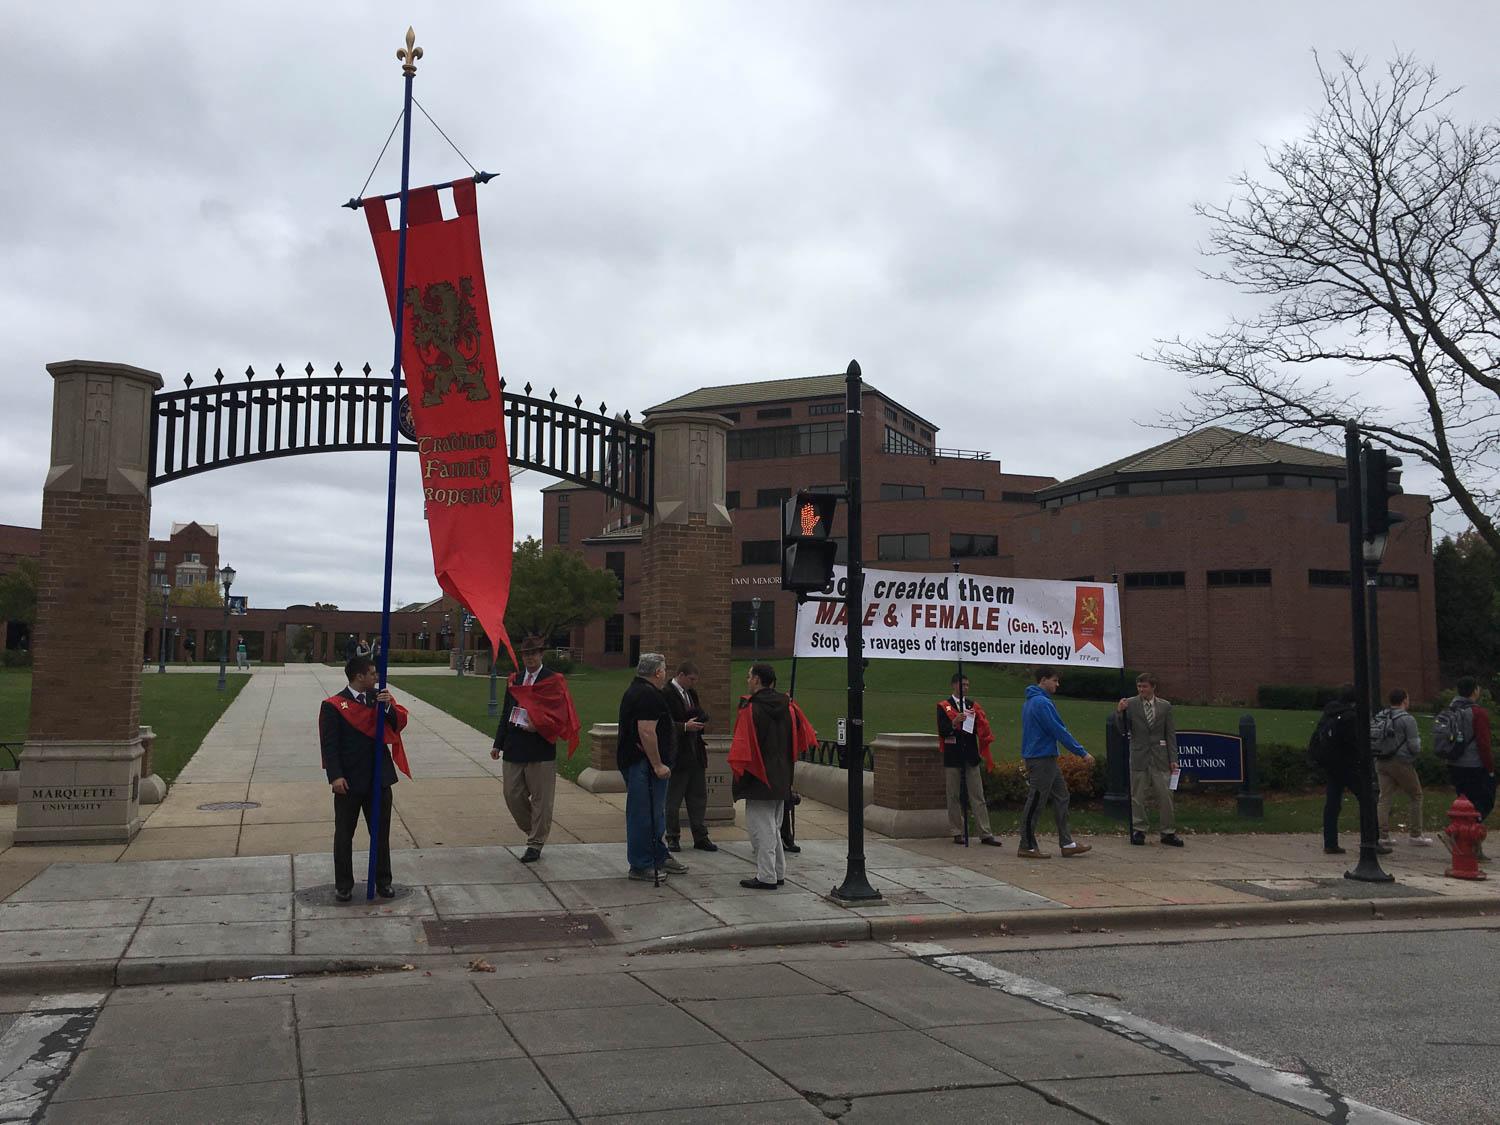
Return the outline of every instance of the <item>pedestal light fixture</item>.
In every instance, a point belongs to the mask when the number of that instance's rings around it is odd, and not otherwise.
[[[159,631],[159,663],[158,672],[164,674],[166,670],[167,639],[166,634],[168,619],[169,602],[172,586],[166,582],[161,585],[162,615]]]
[[[232,567],[222,566],[219,574],[223,595],[223,612],[221,632],[219,673],[216,691],[223,692],[226,688],[226,669],[228,634],[228,620],[230,604],[229,595],[236,573]]]

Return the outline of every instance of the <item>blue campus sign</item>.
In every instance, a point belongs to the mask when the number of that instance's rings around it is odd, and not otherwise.
[[[1179,731],[1178,736],[1178,766],[1183,773],[1193,775],[1199,782],[1242,782],[1244,777],[1243,742],[1239,736],[1215,732]]]

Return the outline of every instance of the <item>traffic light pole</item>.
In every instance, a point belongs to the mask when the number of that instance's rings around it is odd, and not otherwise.
[[[1370,670],[1367,637],[1368,622],[1364,580],[1364,544],[1366,517],[1365,486],[1358,428],[1350,423],[1346,428],[1346,471],[1348,494],[1351,615],[1358,761],[1356,767],[1360,817],[1360,858],[1355,868],[1344,873],[1347,879],[1371,882],[1394,882],[1393,876],[1381,869],[1377,853],[1378,829],[1372,746],[1370,740]],[[1345,764],[1335,763],[1330,768],[1345,769]]]
[[[868,880],[864,850],[863,785],[864,732],[863,713],[864,672],[862,648],[863,595],[861,477],[862,379],[859,363],[851,360],[846,373],[846,418],[847,576],[845,607],[847,620],[848,746],[846,755],[848,811],[848,851],[844,882],[832,891],[833,897],[848,901],[868,901],[882,897]]]

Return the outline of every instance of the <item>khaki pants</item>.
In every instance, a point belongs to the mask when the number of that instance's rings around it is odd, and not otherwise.
[[[554,759],[527,763],[507,761],[502,762],[503,791],[506,804],[517,826],[526,833],[528,846],[540,849],[546,843],[552,821],[557,771]]]
[[[964,767],[962,772],[966,774],[968,806],[976,828],[982,839],[993,835],[984,792],[981,767],[977,765]],[[960,790],[961,769],[957,767],[946,767],[944,771],[946,782],[946,803],[951,834],[956,837],[964,835],[965,829]]]
[[[1131,790],[1132,830],[1144,833],[1149,830],[1149,806],[1153,794],[1157,805],[1161,833],[1165,835],[1175,831],[1173,796],[1170,786],[1171,756],[1168,748],[1155,747],[1142,754],[1131,752]]]
[[[1408,834],[1413,837],[1421,837],[1423,826],[1423,791],[1412,763],[1389,759],[1377,759],[1375,764],[1379,783],[1378,816],[1379,827],[1382,835],[1389,835],[1390,817],[1394,800],[1398,792],[1407,794],[1409,802]]]

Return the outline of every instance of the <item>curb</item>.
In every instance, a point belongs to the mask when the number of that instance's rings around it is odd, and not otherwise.
[[[413,962],[413,958],[387,957],[361,958],[287,955],[237,956],[232,955],[159,959],[86,960],[0,965],[0,995],[44,992],[108,990],[117,987],[209,982],[263,975],[309,975],[395,969]]]

